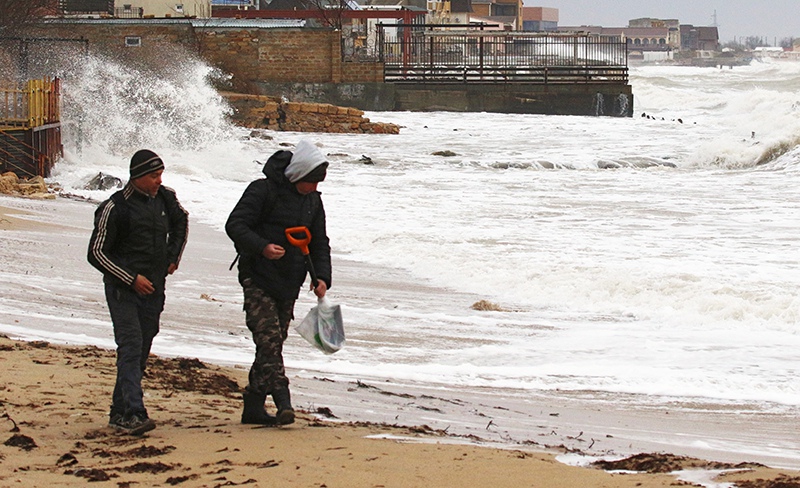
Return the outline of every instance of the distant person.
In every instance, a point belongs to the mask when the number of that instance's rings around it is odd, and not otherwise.
[[[279,150],[269,158],[263,169],[266,178],[251,182],[232,211],[226,223],[226,232],[233,241],[239,254],[238,279],[243,288],[245,319],[256,347],[255,358],[249,373],[249,381],[243,395],[244,406],[241,420],[242,424],[283,425],[294,423],[295,415],[290,398],[289,381],[286,377],[282,353],[290,322],[293,318],[294,305],[307,273],[304,258],[300,250],[290,245],[285,237],[285,229],[300,226],[308,227],[311,235],[309,247],[311,259],[318,278],[318,286],[312,288],[317,297],[324,297],[331,284],[331,261],[325,214],[320,194],[317,190],[318,183],[325,179],[328,163],[322,153],[310,142],[301,139],[293,151]],[[276,417],[266,412],[265,402],[267,395],[272,395],[277,411]]]
[[[188,233],[188,214],[179,203],[175,191],[162,185],[163,162],[153,151],[141,150],[132,155],[130,166],[130,179],[125,187],[100,204],[95,212],[94,227],[88,250],[88,261],[104,274],[105,294],[113,325],[115,341],[117,345],[117,375],[111,403],[109,426],[119,431],[139,436],[155,428],[155,423],[149,417],[143,401],[142,378],[153,340],[159,331],[160,315],[164,307],[166,276],[177,271]]]

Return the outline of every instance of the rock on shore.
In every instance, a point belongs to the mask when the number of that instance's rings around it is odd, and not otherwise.
[[[399,134],[399,126],[389,123],[372,122],[364,116],[364,112],[358,109],[327,104],[284,101],[277,97],[226,92],[222,94],[234,109],[234,114],[230,117],[234,123],[244,127],[286,131],[309,132],[388,134]]]
[[[0,175],[0,193],[17,196],[23,196],[31,198],[50,199],[55,199],[55,194],[49,192],[49,188],[41,176],[36,176],[27,180],[21,179],[14,173],[9,171]]]

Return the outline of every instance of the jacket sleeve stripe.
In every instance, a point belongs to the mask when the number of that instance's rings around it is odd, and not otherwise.
[[[103,249],[107,239],[108,229],[108,222],[114,205],[114,201],[110,201],[103,210],[97,225],[97,236],[92,247],[92,254],[102,268],[125,283],[130,284],[134,282],[135,277],[116,264],[104,253]]]

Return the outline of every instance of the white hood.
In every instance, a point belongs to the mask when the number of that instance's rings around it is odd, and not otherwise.
[[[291,183],[296,183],[311,172],[315,168],[326,161],[325,157],[314,144],[307,140],[303,139],[296,144],[291,160],[284,172]]]

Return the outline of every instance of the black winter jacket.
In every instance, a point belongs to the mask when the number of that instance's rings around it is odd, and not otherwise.
[[[129,182],[125,187],[100,204],[95,212],[94,227],[88,250],[88,261],[104,274],[104,282],[131,286],[139,273],[150,280],[157,289],[163,290],[169,263],[179,264],[188,234],[188,214],[178,201],[173,189],[161,186],[156,196],[152,198],[134,188]]]
[[[300,249],[289,244],[285,235],[285,229],[304,225],[311,232],[310,254],[318,279],[323,280],[331,289],[331,263],[329,239],[327,235],[325,214],[319,191],[301,195],[283,173],[292,156],[291,151],[278,151],[270,157],[263,169],[266,178],[251,182],[232,211],[226,223],[226,232],[233,241],[240,256],[238,268],[240,283],[244,284],[244,280],[251,279],[255,285],[277,300],[293,300],[297,298],[307,275],[304,258]],[[279,245],[287,251],[279,260],[269,260],[261,253],[270,242]]]

